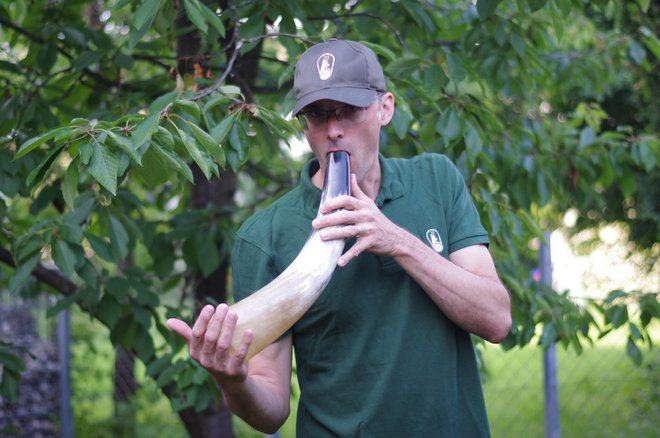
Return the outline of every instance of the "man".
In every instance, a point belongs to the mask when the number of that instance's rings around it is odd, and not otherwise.
[[[325,292],[292,329],[245,364],[244,357],[252,338],[249,331],[244,334],[242,347],[230,354],[228,346],[237,319],[224,305],[204,307],[192,330],[180,320],[169,320],[168,325],[188,341],[191,356],[212,373],[222,390],[229,408],[258,430],[275,432],[289,415],[292,350],[295,346],[298,377],[301,391],[297,423],[297,437],[354,436],[377,437],[466,437],[490,435],[470,332],[494,343],[505,339],[511,324],[509,296],[499,279],[487,247],[488,239],[460,174],[444,155],[426,154],[409,160],[384,158],[379,152],[379,131],[390,122],[394,111],[394,96],[386,91],[383,72],[372,50],[352,41],[333,40],[310,47],[298,60],[294,82],[295,107],[292,114],[299,118],[315,158],[304,166],[299,186],[248,220],[238,231],[234,253],[234,294],[239,300],[274,279],[295,257],[313,228],[321,229],[337,224],[345,227],[323,233],[323,239],[347,239],[347,247]],[[316,219],[328,151],[345,150],[350,154],[352,195],[328,200],[321,211],[342,210]]]

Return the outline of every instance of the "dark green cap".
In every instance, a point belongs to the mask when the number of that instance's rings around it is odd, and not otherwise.
[[[377,93],[385,91],[385,81],[382,69],[374,52],[362,44],[346,40],[330,40],[311,47],[303,53],[297,62],[293,88],[296,101],[293,110],[294,118],[306,106],[319,100],[328,99],[359,107],[365,107],[372,103]]]

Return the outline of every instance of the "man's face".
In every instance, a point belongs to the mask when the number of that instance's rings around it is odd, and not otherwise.
[[[329,100],[321,100],[309,105],[300,113],[307,114],[307,127],[305,135],[313,152],[318,159],[321,167],[321,175],[325,174],[326,156],[330,151],[343,150],[350,154],[351,172],[355,173],[359,183],[378,167],[379,136],[381,127],[386,125],[391,119],[393,108],[393,97],[390,93],[386,93],[366,108],[355,108],[340,102]],[[337,120],[336,113],[342,120]]]

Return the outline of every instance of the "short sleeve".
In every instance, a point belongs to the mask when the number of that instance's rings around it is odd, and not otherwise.
[[[449,211],[449,245],[448,252],[451,253],[466,247],[479,244],[488,245],[489,241],[487,232],[483,226],[473,200],[469,192],[462,176],[456,167],[449,159],[445,158],[448,186],[452,190],[451,203],[451,207]]]
[[[264,249],[253,243],[243,238],[239,234],[236,238],[234,245],[232,256],[232,270],[233,292],[234,300],[239,301],[252,294],[276,277],[273,261],[273,257],[268,254]]]

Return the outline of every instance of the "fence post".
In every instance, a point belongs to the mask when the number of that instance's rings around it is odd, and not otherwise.
[[[555,344],[552,344],[544,353],[543,359],[544,371],[544,396],[545,418],[545,438],[560,438],[559,402],[558,397],[557,363],[556,356]],[[545,285],[552,286],[552,267],[550,243],[551,236],[551,232],[544,232],[545,243],[542,243],[539,250],[539,266],[541,283]]]
[[[58,350],[59,372],[59,385],[61,436],[63,438],[74,438],[71,399],[70,372],[70,330],[69,313],[68,309],[63,309],[58,316],[58,334],[57,338]]]

